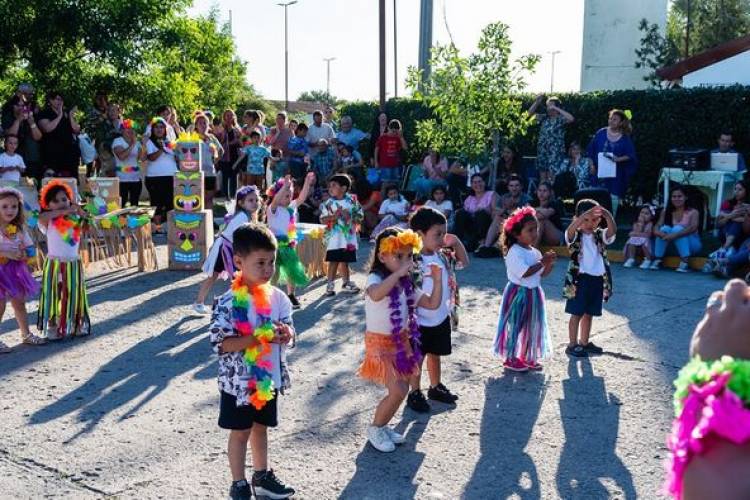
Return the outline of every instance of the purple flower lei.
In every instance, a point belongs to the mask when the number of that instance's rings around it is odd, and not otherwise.
[[[416,305],[414,295],[414,286],[410,278],[402,277],[389,293],[389,300],[390,318],[392,327],[391,336],[396,348],[396,355],[395,366],[398,373],[402,375],[410,375],[413,371],[414,367],[419,365],[422,359],[420,335],[416,315]],[[407,324],[409,332],[409,339],[412,355],[407,355],[402,337],[403,325],[403,320],[401,316],[400,297],[402,289],[406,296],[407,308]]]

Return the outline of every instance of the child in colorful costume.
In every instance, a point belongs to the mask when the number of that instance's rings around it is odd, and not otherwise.
[[[501,248],[504,255],[508,281],[502,297],[498,327],[493,344],[494,355],[505,357],[503,367],[509,370],[522,372],[543,369],[539,361],[550,353],[551,342],[547,325],[544,293],[541,287],[541,278],[550,274],[557,255],[552,250],[543,255],[540,251],[532,246],[537,240],[539,228],[536,212],[531,206],[515,210],[504,223],[501,238]]]
[[[680,372],[674,384],[676,388],[674,397],[675,417],[667,444],[670,451],[665,492],[678,500],[707,499],[750,499],[750,477],[747,473],[750,468],[750,344],[748,336],[750,321],[750,288],[740,280],[731,280],[722,292],[715,292],[709,299],[704,317],[695,329],[690,348],[690,354],[693,358]]]
[[[252,488],[255,497],[286,498],[294,494],[294,489],[284,485],[268,467],[267,428],[278,426],[277,395],[290,387],[286,359],[286,345],[292,342],[295,334],[292,319],[292,306],[286,294],[269,284],[275,270],[276,239],[265,226],[253,223],[243,225],[235,230],[233,239],[234,263],[238,270],[233,281],[231,290],[219,297],[214,305],[210,329],[210,341],[219,358],[218,380],[220,395],[219,427],[230,430],[228,447],[229,463],[233,481],[230,491],[230,498],[249,499]],[[246,478],[245,468],[248,441],[251,447],[254,472],[250,484]]]
[[[299,308],[300,304],[295,294],[295,288],[308,285],[309,280],[297,254],[296,249],[298,238],[296,227],[298,216],[297,207],[306,200],[315,182],[315,174],[308,172],[303,186],[297,198],[293,200],[293,183],[292,178],[288,176],[276,182],[267,192],[270,202],[267,214],[267,225],[278,241],[277,264],[277,274],[273,281],[282,284],[286,284],[288,296],[295,309]]]
[[[233,234],[236,229],[246,223],[251,222],[257,223],[260,204],[260,194],[257,186],[251,185],[240,188],[236,193],[233,213],[229,216],[225,226],[214,242],[203,265],[203,271],[207,276],[200,287],[197,299],[192,308],[195,313],[203,315],[208,314],[209,310],[204,303],[207,296],[216,281],[220,278],[225,280],[234,275],[233,252]]]
[[[21,333],[22,343],[32,345],[38,345],[46,343],[45,339],[32,334],[29,330],[25,301],[39,294],[39,284],[34,280],[27,263],[29,257],[35,256],[36,252],[34,244],[25,228],[25,219],[23,205],[23,195],[16,189],[9,187],[0,187],[0,321],[4,314],[7,302],[11,303]],[[4,343],[0,341],[0,354],[10,352],[10,348]]]
[[[434,310],[418,307],[417,312],[422,352],[425,356],[430,383],[427,395],[429,399],[452,405],[459,397],[450,392],[441,381],[441,357],[452,353],[451,334],[458,324],[458,313],[459,295],[455,272],[458,267],[463,268],[468,265],[469,259],[463,244],[455,235],[447,234],[447,219],[442,213],[432,208],[422,207],[414,213],[409,222],[410,227],[421,237],[423,245],[417,259],[419,267],[416,280],[416,285],[428,294],[433,290],[433,281],[429,274],[432,265],[440,267],[442,272],[442,296],[439,307]],[[421,390],[421,366],[420,372],[411,379],[411,391],[407,399],[407,406],[418,412],[426,412],[431,409]]]
[[[42,210],[39,217],[39,227],[47,236],[47,255],[43,267],[42,286],[37,325],[48,339],[58,340],[68,336],[80,336],[90,334],[90,323],[88,301],[83,267],[79,255],[79,247],[86,214],[79,205],[75,205],[73,192],[69,186],[58,180],[53,180],[40,191],[40,205]]]
[[[348,193],[351,186],[351,179],[346,174],[335,174],[328,181],[328,187],[330,198],[320,205],[320,221],[327,226],[326,231],[327,250],[325,259],[328,264],[327,285],[325,296],[331,296],[335,295],[334,285],[337,272],[341,271],[343,277],[342,290],[357,294],[360,290],[351,280],[349,264],[356,262],[358,245],[358,233],[364,217],[364,212],[356,197]]]
[[[414,285],[411,274],[414,263],[412,256],[420,251],[423,242],[414,231],[389,228],[378,234],[370,266],[365,295],[365,358],[358,371],[361,377],[386,387],[389,393],[378,403],[372,423],[367,430],[368,441],[380,452],[393,452],[396,444],[404,443],[404,437],[390,428],[388,424],[407,395],[409,388],[409,380],[418,373],[422,357],[420,346],[420,334],[416,311],[418,307],[434,310],[439,307],[442,297],[442,274],[439,266],[431,266],[430,276],[434,284],[432,295],[426,295]]]

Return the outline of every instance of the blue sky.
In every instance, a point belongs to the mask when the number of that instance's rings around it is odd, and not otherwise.
[[[290,71],[289,94],[292,101],[304,90],[324,89],[326,85],[326,65],[322,58],[335,57],[331,65],[331,92],[338,97],[349,100],[378,98],[378,0],[300,0],[289,8],[289,65]],[[561,50],[556,57],[555,91],[573,91],[579,88],[583,16],[583,0],[434,0],[434,42],[449,42],[443,12],[455,43],[463,53],[469,53],[475,49],[482,27],[491,22],[502,21],[509,25],[515,54],[537,53],[544,56],[535,74],[529,78],[530,90],[548,92],[550,88],[551,59],[547,52]],[[248,62],[248,80],[265,98],[282,100],[284,96],[284,61],[283,8],[271,0],[195,0],[191,13],[204,13],[216,4],[224,20],[232,10],[234,36],[240,57]],[[397,0],[399,97],[405,95],[404,80],[408,66],[417,64],[418,52],[419,0]],[[387,92],[392,97],[394,90],[393,63],[393,0],[386,0],[388,57]]]

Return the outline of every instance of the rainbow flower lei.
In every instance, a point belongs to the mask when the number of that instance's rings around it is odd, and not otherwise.
[[[266,403],[274,398],[274,385],[271,373],[272,365],[270,357],[272,351],[270,343],[274,336],[274,328],[271,319],[271,305],[270,301],[272,288],[269,284],[255,286],[250,289],[242,283],[242,272],[237,272],[232,282],[231,287],[233,293],[232,308],[233,327],[244,337],[253,336],[259,343],[246,349],[243,356],[248,372],[247,384],[248,400],[241,403],[253,405],[257,410],[263,409]],[[254,306],[259,325],[253,325],[247,315],[251,299]]]
[[[720,360],[702,361],[698,356],[683,367],[674,383],[676,390],[674,397],[675,417],[672,426],[672,432],[666,443],[670,451],[670,458],[667,464],[667,480],[664,488],[666,493],[671,495],[678,500],[682,498],[682,486],[684,473],[692,458],[707,451],[707,444],[704,439],[712,435],[736,444],[742,444],[750,441],[750,360],[736,360],[729,356],[723,356]]]
[[[57,231],[63,241],[71,246],[75,246],[80,242],[82,221],[81,217],[74,215],[56,217],[51,224],[54,230]]]

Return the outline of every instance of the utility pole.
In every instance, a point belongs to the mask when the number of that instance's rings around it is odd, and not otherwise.
[[[381,112],[385,110],[386,80],[386,23],[385,0],[379,0],[379,54],[380,66],[379,89],[379,103]]]
[[[323,58],[323,62],[325,60],[327,69],[326,70],[326,91],[329,95],[330,96],[330,62],[336,60],[336,57],[331,57],[329,58]]]
[[[551,74],[550,93],[554,92],[554,85],[555,63],[555,59],[557,54],[561,53],[560,49],[555,51],[551,51],[547,53],[551,55]]]
[[[284,28],[285,62],[285,111],[288,111],[289,104],[288,93],[288,18],[287,11],[289,6],[297,3],[298,0],[293,0],[283,3],[277,3],[278,6],[282,6],[284,9]]]
[[[430,78],[430,67],[429,63],[430,55],[430,50],[432,43],[433,11],[433,0],[421,0],[420,13],[419,46],[418,66],[421,71],[420,88],[422,90],[422,82]]]
[[[397,56],[398,52],[397,37],[397,9],[396,0],[393,0],[393,26],[394,48],[394,97],[397,98],[398,96],[398,60]]]

